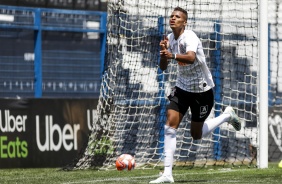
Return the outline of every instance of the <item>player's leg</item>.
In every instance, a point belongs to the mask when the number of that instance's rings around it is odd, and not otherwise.
[[[172,175],[173,158],[176,148],[176,135],[177,129],[183,117],[184,116],[180,113],[174,110],[170,109],[168,109],[167,115],[167,119],[165,127],[164,146],[165,155],[164,164],[164,174],[167,175]]]
[[[216,129],[217,127],[226,122],[229,122],[231,116],[228,114],[223,114],[215,118],[206,120],[205,122],[199,122],[191,121],[191,135],[195,141],[196,140],[197,140],[208,135]]]
[[[174,181],[172,175],[172,173],[173,159],[176,148],[176,132],[183,117],[189,107],[189,103],[186,103],[184,99],[189,99],[189,95],[187,97],[184,91],[176,87],[172,94],[170,99],[170,103],[167,108],[167,119],[165,127],[164,142],[164,155],[165,153],[164,162],[164,173],[157,179],[150,182],[151,183],[173,183]]]
[[[150,182],[151,183],[173,183],[174,181],[172,175],[173,159],[176,148],[176,135],[177,129],[183,117],[184,116],[180,113],[174,110],[170,109],[168,109],[167,114],[167,119],[166,124],[164,128],[165,129],[164,136],[164,155],[165,153],[164,162],[164,171],[162,175],[157,179]]]
[[[241,127],[241,123],[239,118],[235,113],[232,107],[228,106],[225,110],[224,113],[219,116],[212,119],[209,119],[204,122],[202,130],[202,137],[204,137],[211,133],[216,128],[222,124],[226,122],[227,122],[233,126],[236,131],[240,131]]]

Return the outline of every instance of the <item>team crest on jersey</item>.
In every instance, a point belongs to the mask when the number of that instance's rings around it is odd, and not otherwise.
[[[204,115],[205,117],[208,111],[208,105],[204,106],[201,106],[200,109],[200,118],[204,117]]]
[[[183,54],[187,53],[186,52],[186,48],[185,45],[181,44],[179,44],[180,53]]]

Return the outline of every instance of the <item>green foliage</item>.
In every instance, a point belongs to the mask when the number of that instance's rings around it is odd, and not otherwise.
[[[88,154],[101,155],[108,155],[113,153],[114,149],[112,143],[112,141],[107,137],[103,136],[101,139],[92,141],[89,143],[89,147]]]

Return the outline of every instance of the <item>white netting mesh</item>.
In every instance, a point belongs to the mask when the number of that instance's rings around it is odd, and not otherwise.
[[[237,133],[229,124],[224,124],[208,137],[203,138],[200,142],[193,141],[190,135],[190,115],[187,113],[177,132],[177,150],[175,156],[175,164],[186,166],[222,165],[252,165],[255,160],[255,150],[257,146],[257,100],[258,56],[258,12],[259,6],[257,0],[193,0],[189,1],[183,0],[174,1],[162,0],[110,0],[108,6],[108,18],[107,55],[98,108],[99,116],[98,121],[93,123],[93,129],[89,139],[88,145],[82,157],[74,167],[79,168],[89,168],[103,163],[103,168],[110,168],[114,165],[116,157],[122,153],[126,153],[134,155],[138,166],[143,167],[150,165],[157,166],[162,164],[163,142],[163,127],[166,117],[165,108],[168,102],[166,95],[174,85],[176,77],[176,63],[171,63],[168,69],[162,73],[158,68],[159,54],[159,42],[163,34],[169,33],[168,18],[173,9],[178,6],[188,10],[188,29],[193,29],[202,41],[207,60],[216,84],[215,91],[215,107],[210,117],[217,116],[229,105],[233,106],[236,112],[243,121],[243,129]],[[273,33],[273,37],[279,37],[280,24]],[[277,51],[280,42],[272,43]],[[278,62],[280,55],[273,53],[272,57],[276,57]],[[271,1],[274,5],[277,1]]]

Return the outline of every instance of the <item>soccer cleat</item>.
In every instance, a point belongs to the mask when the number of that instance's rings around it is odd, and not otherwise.
[[[161,176],[157,179],[149,182],[150,183],[174,183],[174,180],[172,176],[163,175]]]
[[[228,123],[232,125],[236,131],[240,131],[241,129],[241,122],[239,118],[231,106],[230,106],[226,107],[226,108],[223,114],[230,114],[230,119]]]

